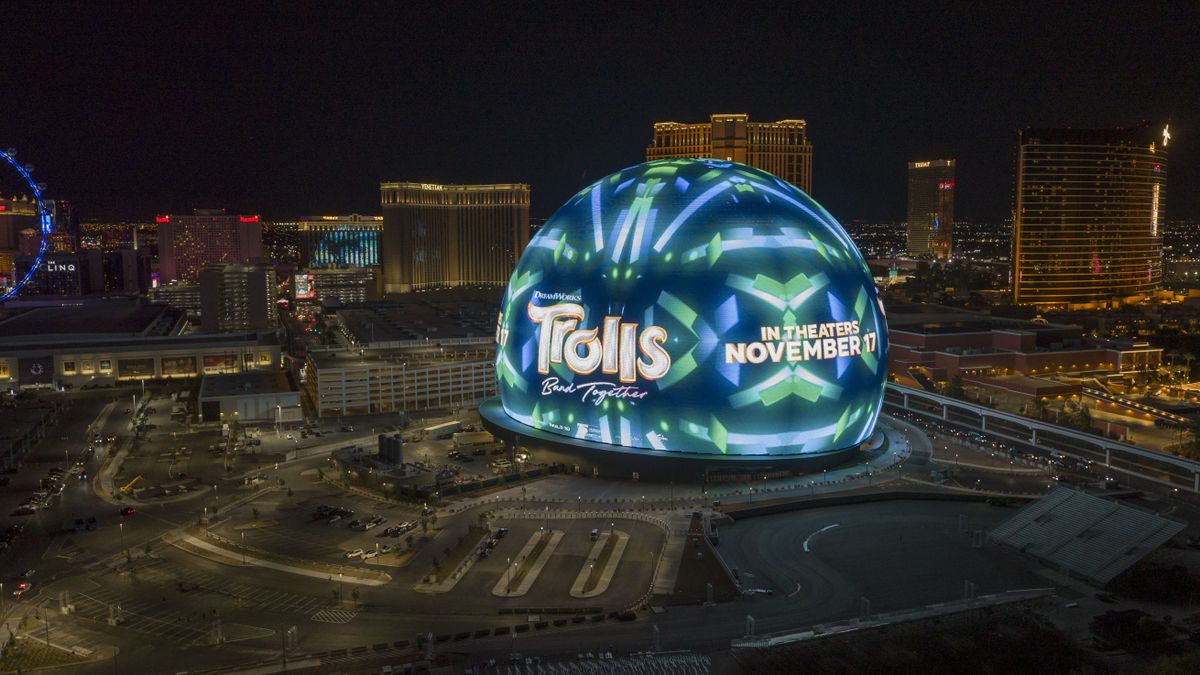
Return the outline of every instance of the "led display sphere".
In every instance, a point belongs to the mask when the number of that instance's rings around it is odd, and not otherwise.
[[[499,391],[504,413],[522,425],[586,441],[656,451],[754,457],[804,455],[845,449],[868,440],[881,407],[886,371],[886,327],[877,292],[864,259],[843,229],[821,206],[791,184],[747,165],[706,159],[679,159],[647,162],[607,176],[573,196],[539,230],[520,259],[507,288],[497,326]]]

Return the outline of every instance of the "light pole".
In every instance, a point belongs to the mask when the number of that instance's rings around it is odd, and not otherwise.
[[[508,574],[508,578],[506,582],[506,594],[511,594],[511,589],[512,571],[513,567],[511,557],[506,557],[506,570]]]
[[[125,547],[125,542],[123,532],[123,528],[124,524],[122,520],[119,524],[119,528],[121,540],[121,546],[124,551]]]
[[[242,561],[244,567],[246,564],[246,559],[245,536],[245,532],[244,530],[240,533],[241,535]]]
[[[339,572],[339,591],[338,595],[339,601],[339,606],[341,606],[343,602],[343,573]]]

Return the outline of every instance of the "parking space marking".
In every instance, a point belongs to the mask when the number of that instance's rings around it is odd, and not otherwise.
[[[243,602],[252,603],[263,610],[287,613],[307,614],[323,606],[324,602],[311,596],[236,582],[229,582],[225,578],[196,569],[172,564],[165,564],[139,570],[138,574],[143,579],[163,586],[172,587],[179,583],[194,587],[197,591],[231,598]]]

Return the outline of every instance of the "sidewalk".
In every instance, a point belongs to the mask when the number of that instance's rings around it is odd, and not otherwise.
[[[386,573],[369,570],[357,570],[351,567],[342,572],[334,572],[317,570],[264,559],[252,554],[230,549],[207,542],[185,532],[176,532],[169,543],[185,550],[188,548],[179,545],[180,542],[209,554],[216,556],[225,564],[237,566],[255,566],[328,581],[335,574],[343,581],[347,583],[371,586],[381,586],[391,581],[391,576]]]

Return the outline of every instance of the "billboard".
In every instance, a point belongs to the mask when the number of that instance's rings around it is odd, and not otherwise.
[[[314,275],[306,273],[297,273],[293,276],[294,284],[294,298],[298,300],[305,299],[312,299],[316,297],[314,279]]]
[[[119,378],[151,378],[156,375],[155,368],[155,361],[153,357],[141,358],[118,359],[117,364]]]
[[[797,188],[763,171],[731,162],[683,159],[648,162],[606,177],[574,196],[537,232],[512,275],[497,322],[497,370],[502,407],[508,416],[529,427],[588,441],[651,450],[758,457],[813,454],[848,448],[869,439],[880,409],[886,376],[887,336],[882,308],[868,266],[845,232],[823,208]]]
[[[54,383],[55,372],[54,357],[49,356],[22,358],[18,359],[18,381],[21,386],[31,385],[50,384]]]
[[[193,355],[183,357],[162,357],[161,362],[162,374],[165,376],[191,376],[196,374],[196,359]]]

